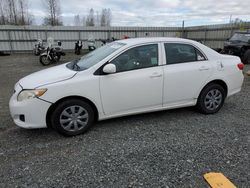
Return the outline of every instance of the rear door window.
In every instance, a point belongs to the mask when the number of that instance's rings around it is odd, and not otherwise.
[[[164,44],[165,47],[166,59],[168,65],[171,64],[175,64],[191,62],[198,61],[202,61],[206,60],[205,56],[197,49],[191,45],[187,44],[171,43],[167,43],[169,44]]]

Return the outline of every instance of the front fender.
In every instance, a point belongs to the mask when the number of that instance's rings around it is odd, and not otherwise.
[[[90,101],[95,105],[98,111],[99,115],[99,117],[103,116],[103,113],[101,100],[99,86],[99,77],[95,76],[93,76],[93,70],[89,69],[75,75],[74,77],[57,82],[53,82],[53,83],[42,86],[42,88],[46,88],[47,90],[40,98],[51,103],[55,103],[60,100],[64,98],[77,96],[88,99]]]
[[[47,53],[45,52],[40,55],[41,56],[47,56]]]

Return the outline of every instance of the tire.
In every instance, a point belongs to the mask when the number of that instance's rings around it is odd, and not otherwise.
[[[51,117],[51,123],[53,128],[60,133],[66,136],[73,136],[81,134],[85,132],[93,125],[95,117],[93,108],[86,102],[82,100],[74,99],[69,99],[69,100],[59,103],[55,109]]]
[[[242,61],[244,64],[250,64],[250,49],[246,51],[243,56]]]
[[[201,92],[199,97],[197,101],[196,107],[200,113],[207,114],[212,114],[216,113],[220,110],[224,103],[226,96],[226,92],[224,88],[220,85],[215,83],[210,83],[212,84],[207,85]]]
[[[61,55],[57,55],[57,61],[55,62],[59,62],[61,58]]]
[[[40,58],[40,63],[45,66],[49,66],[47,65],[51,64],[51,61],[47,59],[47,55],[41,55]]]

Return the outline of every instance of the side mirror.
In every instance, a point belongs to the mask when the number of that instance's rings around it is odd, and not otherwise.
[[[250,44],[250,38],[248,41],[248,44]]]
[[[116,66],[114,64],[110,63],[106,65],[103,67],[103,72],[107,74],[112,74],[116,72]]]

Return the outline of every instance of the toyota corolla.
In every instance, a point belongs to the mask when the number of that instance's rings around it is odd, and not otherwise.
[[[83,133],[98,120],[102,120],[122,116],[190,106],[195,106],[201,113],[208,114],[214,114],[220,110],[226,98],[236,93],[240,92],[243,81],[243,76],[242,71],[244,66],[239,58],[235,56],[222,55],[207,47],[197,42],[185,39],[171,38],[137,38],[117,41],[106,45],[86,55],[79,59],[67,63],[34,73],[23,78],[15,85],[14,92],[9,104],[12,118],[17,125],[24,128],[40,128],[51,127],[63,134],[71,136]]]

